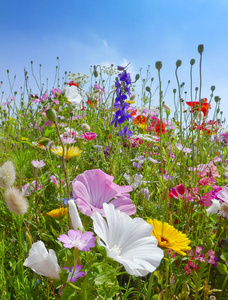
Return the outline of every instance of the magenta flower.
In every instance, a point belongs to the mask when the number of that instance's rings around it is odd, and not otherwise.
[[[90,140],[91,142],[95,137],[96,139],[97,134],[92,132],[91,133],[87,132],[86,132],[81,136],[88,141]]]
[[[43,160],[39,161],[40,160],[34,160],[31,162],[34,167],[37,168],[41,168],[45,166],[45,164]]]
[[[82,268],[82,266],[77,264],[74,268],[74,266],[71,268],[67,267],[63,267],[64,270],[65,268],[68,272],[69,273],[67,281],[75,283],[74,282],[80,277],[84,277],[85,273],[86,272],[80,272],[80,271]]]
[[[132,187],[130,185],[124,186],[119,186],[113,182],[114,177],[105,173],[99,169],[94,169],[92,170],[88,170],[83,173],[79,175],[74,179],[72,183],[73,191],[73,197],[77,204],[80,211],[87,216],[91,216],[95,211],[99,212],[104,217],[103,203],[112,203],[115,207],[117,209],[129,215],[135,214],[136,210],[134,203],[133,205],[129,194],[125,194],[132,191]]]
[[[60,235],[58,239],[60,241],[64,243],[64,247],[67,248],[71,248],[75,247],[82,251],[84,251],[89,252],[91,247],[92,248],[95,247],[95,237],[93,237],[93,232],[87,231],[83,233],[79,230],[75,230],[77,231],[71,229],[71,230],[68,231],[68,235],[64,234]]]

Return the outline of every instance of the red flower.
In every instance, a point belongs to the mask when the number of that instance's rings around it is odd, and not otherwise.
[[[67,81],[67,85],[72,86],[72,85],[77,87],[79,84],[78,82],[75,83],[74,81],[70,81],[69,84]]]
[[[140,124],[145,125],[146,121],[146,117],[142,115],[139,115],[135,118],[134,123],[135,124]]]
[[[204,102],[201,106],[199,102],[199,101],[192,102],[188,101],[190,102],[186,102],[187,105],[192,107],[193,108],[192,112],[197,111],[199,111],[199,108],[203,113],[205,118],[206,114],[207,116],[208,111],[211,107],[211,104],[207,103],[207,98],[204,98]]]

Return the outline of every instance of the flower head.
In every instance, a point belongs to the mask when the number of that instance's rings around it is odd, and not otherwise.
[[[165,248],[167,248],[176,252],[182,255],[186,255],[187,254],[183,251],[187,251],[191,249],[192,248],[187,245],[189,245],[191,241],[186,237],[186,235],[176,229],[172,226],[167,223],[162,223],[162,222],[155,219],[148,219],[147,222],[153,226],[153,233],[152,233],[158,241],[159,246]]]
[[[83,173],[79,175],[74,179],[72,183],[73,191],[73,197],[77,204],[80,211],[87,216],[91,216],[94,211],[99,211],[102,215],[104,214],[103,207],[103,203],[111,203],[118,209],[125,212],[130,215],[135,213],[136,211],[135,205],[133,204],[129,194],[126,193],[133,191],[132,190],[131,186],[119,186],[113,182],[114,177],[105,173],[99,169],[94,169],[92,170],[88,170]]]
[[[34,160],[31,162],[35,169],[36,168],[43,168],[41,167],[45,166],[45,164],[43,160],[39,161],[40,160]]]
[[[211,107],[211,104],[207,103],[207,98],[204,98],[204,103],[200,105],[200,102],[199,101],[191,102],[192,101],[186,102],[187,105],[193,107],[192,112],[201,110],[203,113],[204,117],[206,116],[208,112]]]
[[[68,148],[69,147],[64,146],[64,158],[65,160],[69,160],[74,157],[80,156],[81,152],[84,152],[81,150],[76,146],[72,146]],[[63,155],[63,150],[62,146],[57,146],[59,147],[53,148],[51,150],[52,152],[62,157]]]
[[[82,251],[86,251],[89,252],[91,247],[92,248],[95,247],[95,237],[93,236],[93,232],[89,232],[89,231],[83,233],[79,230],[74,230],[70,229],[68,232],[68,235],[64,234],[60,235],[58,239],[59,240],[64,243],[64,247],[67,248],[71,248],[75,247]]]
[[[66,208],[60,207],[61,208],[55,209],[47,213],[47,215],[48,215],[55,219],[59,219],[63,217],[64,217],[68,210],[67,206]]]
[[[25,199],[20,191],[14,187],[10,187],[12,188],[7,188],[5,192],[5,199],[7,208],[12,212],[16,213],[17,215],[21,215],[25,214],[28,208],[28,203],[26,199]]]
[[[85,273],[86,272],[81,272],[82,266],[77,264],[74,268],[74,265],[72,268],[66,267],[62,268],[67,270],[69,275],[68,274],[68,278],[67,281],[75,283],[74,282],[80,277],[84,277]]]
[[[126,214],[118,210],[111,204],[104,203],[103,207],[105,215],[107,221],[102,217],[100,213],[96,212],[92,215],[94,230],[100,238],[98,241],[99,246],[103,246],[107,252],[107,256],[112,258],[124,266],[126,271],[131,275],[140,276],[144,276],[154,271],[158,267],[163,256],[163,251],[157,247],[157,240],[152,235],[152,226],[147,223],[141,218],[136,218],[132,219]]]
[[[61,272],[60,266],[59,266],[56,255],[54,250],[50,249],[48,253],[47,249],[42,241],[37,241],[39,242],[34,243],[29,251],[29,255],[27,259],[25,261],[23,265],[30,268],[36,273],[43,276],[49,277],[55,279],[60,279],[59,273]]]
[[[82,137],[88,141],[91,141],[98,136],[96,135],[98,134],[91,132],[86,132],[81,136],[84,136]]]
[[[5,189],[12,186],[14,184],[16,177],[15,169],[13,163],[10,161],[6,161],[8,162],[4,163],[2,167],[0,167],[0,187]]]

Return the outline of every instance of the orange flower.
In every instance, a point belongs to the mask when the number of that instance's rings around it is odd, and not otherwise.
[[[77,87],[79,84],[77,81],[76,83],[73,81],[69,81],[71,82],[67,83],[67,85],[72,86],[73,85]]]
[[[192,107],[193,108],[192,112],[197,111],[199,111],[199,108],[203,113],[205,118],[206,114],[207,116],[208,111],[211,107],[211,104],[207,103],[207,98],[204,98],[204,102],[201,106],[199,101],[192,102],[188,101],[190,102],[186,102],[187,105]]]

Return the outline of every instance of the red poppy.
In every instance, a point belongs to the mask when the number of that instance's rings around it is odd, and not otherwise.
[[[135,118],[134,123],[135,124],[140,124],[145,125],[146,121],[146,117],[142,115],[139,115]]]
[[[150,131],[155,130],[158,136],[160,133],[160,126],[161,128],[161,133],[163,134],[167,132],[165,129],[167,126],[168,125],[163,122],[159,122],[161,121],[158,119],[154,120],[150,125],[149,128],[149,132],[152,132]]]
[[[92,100],[88,99],[86,102],[87,105],[89,106],[90,105],[94,107],[94,109],[97,105],[97,100]]]
[[[79,84],[77,81],[76,83],[73,81],[69,81],[71,82],[67,83],[67,85],[72,86],[72,85],[77,87]]]
[[[192,112],[196,111],[200,111],[199,110],[201,106],[201,110],[203,113],[205,118],[206,114],[207,116],[208,111],[211,107],[211,104],[207,103],[207,98],[204,98],[204,102],[200,107],[200,105],[199,101],[191,102],[192,101],[187,102],[189,101],[186,102],[187,105],[192,107],[193,108]]]

